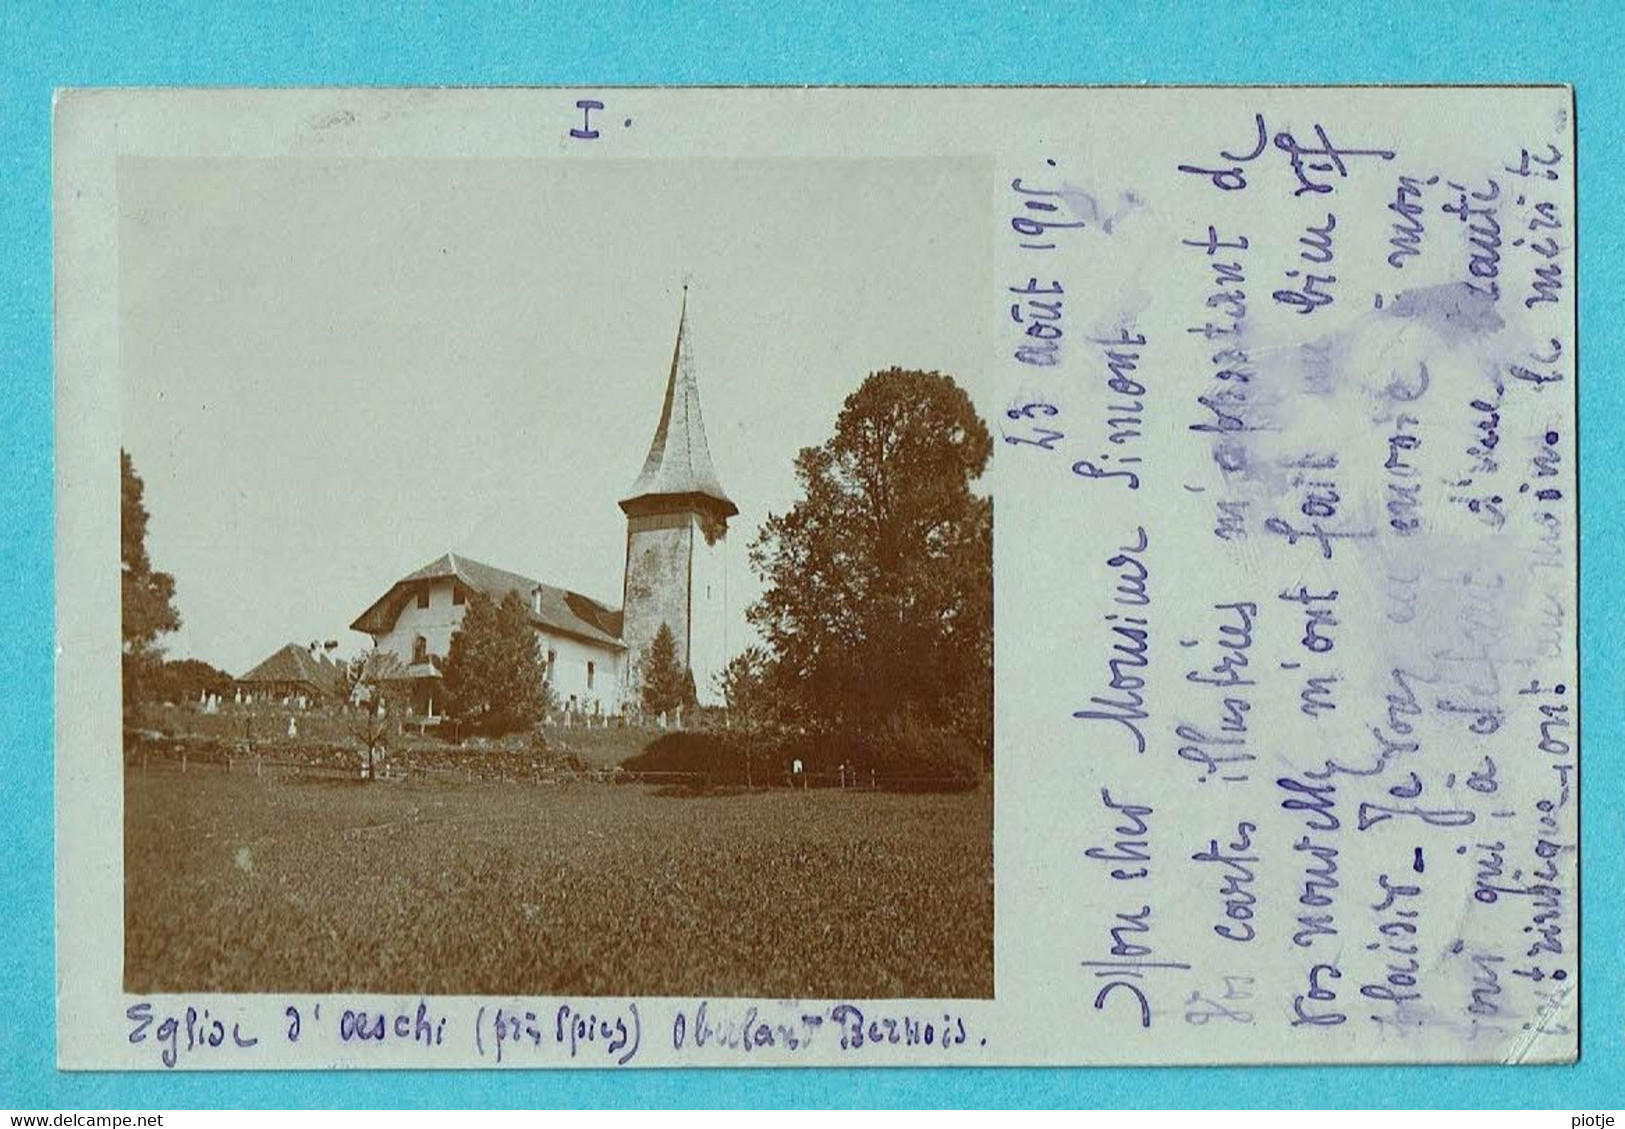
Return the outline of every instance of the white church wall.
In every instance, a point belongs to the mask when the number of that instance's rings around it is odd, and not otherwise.
[[[543,631],[538,633],[538,648],[545,665],[552,652],[550,680],[561,708],[568,709],[573,705],[577,711],[588,714],[615,714],[619,712],[623,682],[623,660],[621,651],[595,645],[576,638]]]
[[[460,624],[465,607],[453,603],[453,582],[449,579],[428,582],[428,607],[420,607],[418,597],[410,598],[389,633],[374,637],[376,647],[393,653],[406,665],[413,660],[415,638],[424,637],[429,653],[444,656],[449,650],[451,637]]]
[[[573,698],[576,708],[586,713],[619,713],[624,676],[622,652],[614,648],[599,646],[580,639],[538,629],[538,653],[544,664],[553,651],[552,682],[561,707],[568,708]],[[420,606],[417,595],[408,600],[389,633],[374,636],[375,647],[394,654],[404,664],[410,664],[414,658],[416,638],[423,637],[428,653],[444,658],[449,653],[452,636],[460,626],[467,605],[454,603],[454,583],[448,578],[429,582],[427,607]]]
[[[630,657],[628,688],[630,696],[637,697],[641,686],[640,664],[662,623],[668,624],[674,636],[679,664],[688,662],[690,555],[696,533],[692,514],[682,512],[630,517],[628,522],[629,534],[622,635]]]
[[[722,704],[713,682],[729,659],[727,566],[728,538],[708,545],[695,513],[685,512],[638,516],[629,519],[629,540],[623,637],[628,649],[626,693],[633,700],[641,693],[641,662],[661,624],[669,624],[674,635],[679,663],[687,664],[694,677],[697,699],[704,705]]]
[[[696,524],[692,537],[693,555],[691,579],[690,667],[694,677],[698,700],[703,705],[722,705],[722,698],[715,685],[717,677],[725,667],[735,640],[730,638],[729,600],[727,569],[730,541],[726,536],[710,546]]]

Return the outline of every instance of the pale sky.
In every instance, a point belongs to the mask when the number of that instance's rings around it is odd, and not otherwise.
[[[894,365],[949,372],[984,405],[985,328],[991,322],[991,169],[978,161],[177,160],[124,158],[119,164],[122,439],[146,483],[151,559],[175,576],[183,629],[165,640],[170,657],[196,656],[238,675],[285,642],[337,638],[346,654],[368,642],[347,625],[399,577],[449,550],[619,605],[626,526],[616,503],[640,469],[657,421],[685,277],[689,278],[692,351],[713,461],[741,512],[729,528],[730,598],[738,624],[759,589],[745,551],[768,512],[783,512],[797,497],[791,462],[798,449],[827,439],[842,400],[869,372]]]

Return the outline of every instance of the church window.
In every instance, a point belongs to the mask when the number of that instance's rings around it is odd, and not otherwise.
[[[550,683],[554,681],[555,668],[557,657],[557,651],[550,648],[547,652],[545,675],[546,681]]]
[[[460,585],[455,585],[453,591],[453,604],[460,607],[466,603],[466,590]]]
[[[588,661],[586,665],[586,688],[590,690],[594,687],[595,665],[593,661]]]
[[[417,596],[417,607],[424,610],[430,606],[430,591],[429,586],[425,585],[419,589]]]
[[[428,657],[427,642],[426,638],[422,635],[418,635],[414,638],[413,645],[413,663],[421,663],[426,662]]]

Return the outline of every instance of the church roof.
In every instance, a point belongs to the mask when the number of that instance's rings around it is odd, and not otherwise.
[[[540,628],[618,649],[625,647],[620,638],[622,614],[586,596],[449,552],[400,579],[351,624],[352,629],[370,634],[381,634],[391,630],[402,609],[414,598],[421,582],[452,578],[500,603],[509,591],[516,592],[525,604],[533,624]]]
[[[686,290],[663,403],[656,431],[641,472],[621,503],[623,510],[640,500],[663,496],[698,495],[726,518],[739,512],[737,507],[725,492],[713,466],[705,432],[698,390],[687,343]]]
[[[324,655],[313,655],[308,648],[295,643],[288,643],[269,656],[238,679],[238,683],[287,685],[303,683],[322,693],[338,693],[342,668]]]

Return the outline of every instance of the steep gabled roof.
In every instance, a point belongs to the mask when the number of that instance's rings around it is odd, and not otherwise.
[[[390,631],[404,606],[414,598],[421,582],[440,579],[454,579],[500,603],[509,592],[516,592],[525,604],[533,624],[543,629],[621,649],[621,613],[577,592],[541,583],[531,578],[449,552],[399,580],[351,624],[352,629],[374,635]]]
[[[641,501],[655,497],[688,495],[727,518],[739,512],[721,485],[711,460],[687,339],[686,290],[662,410],[651,446],[640,474],[620,504],[628,513]]]
[[[334,694],[340,692],[341,666],[322,655],[313,655],[308,648],[289,642],[239,678],[237,682],[251,684],[285,684],[304,683],[323,693]]]

